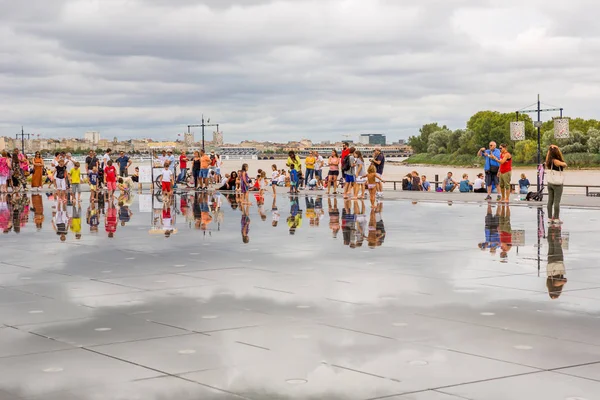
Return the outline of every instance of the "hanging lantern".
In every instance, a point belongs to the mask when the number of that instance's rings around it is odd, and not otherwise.
[[[554,121],[554,137],[557,139],[565,139],[570,137],[569,123],[569,119],[567,118],[555,118]]]
[[[515,122],[511,122],[510,127],[510,132],[511,140],[516,141],[525,140],[525,122],[523,121],[517,121]]]

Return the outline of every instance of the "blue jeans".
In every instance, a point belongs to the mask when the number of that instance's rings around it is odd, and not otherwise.
[[[180,173],[177,178],[177,182],[183,182],[185,179],[187,172],[187,168],[182,168],[180,172]]]
[[[305,184],[307,187],[309,181],[314,178],[314,169],[306,169]]]
[[[192,171],[194,182],[194,187],[197,188],[198,186],[198,181],[200,177],[200,170],[197,169],[193,169]]]

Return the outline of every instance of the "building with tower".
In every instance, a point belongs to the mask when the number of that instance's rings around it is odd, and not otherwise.
[[[215,131],[217,132],[213,132],[213,145],[216,146],[222,146],[224,142],[223,139],[223,132],[221,132]]]

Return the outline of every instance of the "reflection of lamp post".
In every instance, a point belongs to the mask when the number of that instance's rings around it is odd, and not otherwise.
[[[204,128],[207,127],[217,127],[217,132],[218,130],[219,124],[210,124],[210,119],[209,117],[206,123],[205,122],[203,114],[202,117],[202,123],[200,124],[193,124],[187,125],[188,131],[188,135],[190,132],[190,128],[193,127],[201,127],[202,129],[202,150],[205,150],[205,132]]]
[[[537,108],[532,110],[520,110],[516,112],[516,116],[517,122],[519,119],[519,113],[537,113],[537,121],[534,122],[534,127],[537,128],[537,162],[538,166],[541,164],[541,128],[543,124],[541,121],[541,112],[545,112],[560,111],[560,116],[562,119],[563,112],[563,108],[541,109],[540,97],[538,93],[537,102]],[[540,171],[538,167],[537,175],[537,183],[538,191],[541,186],[540,175]]]

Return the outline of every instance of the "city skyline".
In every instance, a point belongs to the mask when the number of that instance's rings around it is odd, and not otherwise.
[[[453,129],[464,128],[467,117],[481,110],[514,111],[534,102],[538,92],[551,104],[563,105],[567,115],[593,119],[600,94],[596,87],[598,33],[593,18],[600,6],[591,0],[567,2],[533,0],[528,2],[463,0],[454,2],[427,0],[418,3],[401,1],[314,0],[218,0],[135,0],[131,1],[45,0],[32,4],[4,2],[0,7],[0,16],[5,34],[0,49],[4,55],[0,78],[0,136],[13,137],[24,124],[27,132],[47,136],[77,136],[88,130],[98,130],[108,137],[171,139],[188,124],[198,124],[203,114],[219,124],[231,143],[250,138],[263,141],[305,137],[312,140],[364,133],[384,133],[393,141],[414,135],[423,124],[437,121]]]

